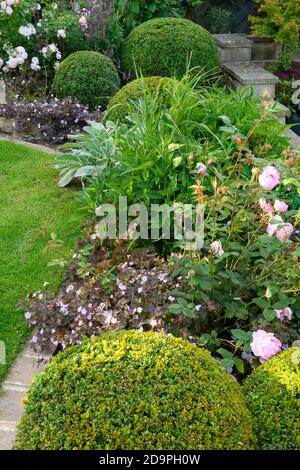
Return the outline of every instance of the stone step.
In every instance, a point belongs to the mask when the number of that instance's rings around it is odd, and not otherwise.
[[[251,61],[251,52],[253,43],[252,40],[241,35],[237,34],[215,34],[213,36],[217,45],[221,64],[225,63],[246,62]]]
[[[250,62],[238,62],[236,63],[224,63],[222,66],[225,71],[230,75],[233,80],[234,86],[239,89],[252,86],[254,90],[254,93],[257,98],[260,98],[265,95],[271,98],[275,98],[275,87],[278,82],[279,84],[279,78],[271,73],[256,65]]]

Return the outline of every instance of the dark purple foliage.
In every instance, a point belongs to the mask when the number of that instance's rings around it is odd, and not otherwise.
[[[36,142],[40,141],[55,144],[61,144],[68,140],[68,135],[76,134],[91,120],[101,121],[101,111],[98,107],[97,111],[92,112],[85,106],[79,103],[75,103],[68,99],[62,100],[52,97],[50,99],[36,100],[30,103],[23,101],[18,101],[4,105],[0,105],[0,117],[2,117],[13,120],[13,130],[24,138],[29,141]]]

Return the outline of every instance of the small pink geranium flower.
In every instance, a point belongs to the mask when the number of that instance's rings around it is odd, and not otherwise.
[[[279,320],[283,322],[285,319],[286,317],[289,320],[293,319],[292,318],[292,311],[290,307],[286,307],[286,308],[280,310],[276,310],[275,308],[276,315]]]
[[[265,167],[263,171],[259,177],[259,182],[262,187],[267,190],[271,190],[275,187],[280,183],[280,174],[277,169],[273,166],[269,165]]]
[[[259,358],[260,362],[263,363],[278,353],[282,349],[282,344],[279,339],[275,337],[274,333],[269,333],[264,330],[260,329],[253,333],[253,339],[251,344],[251,348],[254,355]]]
[[[293,225],[289,223],[285,223],[285,224],[279,227],[276,231],[276,237],[279,241],[284,242],[288,240],[292,234],[294,229]]]
[[[281,201],[277,199],[275,202],[274,207],[277,212],[283,212],[283,213],[287,211],[288,209],[288,205],[283,201]]]

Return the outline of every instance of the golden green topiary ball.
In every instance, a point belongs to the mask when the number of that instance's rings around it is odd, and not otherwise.
[[[246,401],[255,419],[255,425],[259,448],[265,450],[291,450],[300,449],[300,348],[291,348],[277,355],[253,371],[252,373],[246,380],[243,388]]]
[[[255,442],[252,431],[252,418],[245,405],[239,386],[209,354],[184,340],[151,332],[122,331],[108,333],[85,341],[80,345],[68,349],[54,358],[43,373],[38,375],[29,390],[24,413],[19,426],[16,444],[17,449],[92,450],[154,450],[253,449]]]
[[[126,122],[126,116],[127,116],[132,102],[136,102],[143,97],[145,93],[150,92],[158,93],[159,96],[166,105],[168,105],[170,101],[170,92],[177,81],[174,79],[166,77],[159,77],[153,76],[151,77],[145,77],[139,78],[130,82],[123,87],[113,96],[108,105],[106,113],[106,119],[115,122],[123,123]]]

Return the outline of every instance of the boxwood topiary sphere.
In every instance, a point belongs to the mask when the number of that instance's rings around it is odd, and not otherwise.
[[[142,97],[147,90],[151,92],[158,93],[166,103],[167,105],[170,100],[170,95],[167,89],[171,90],[176,80],[168,77],[159,77],[153,76],[151,77],[145,77],[139,78],[130,82],[122,88],[113,96],[108,105],[107,109],[106,118],[111,121],[115,122],[119,121],[120,123],[125,122],[130,106],[130,102],[135,101]]]
[[[291,450],[300,449],[300,348],[291,348],[274,357],[253,371],[251,375],[246,379],[244,386],[244,393],[246,400],[255,420],[255,425],[259,448],[265,450]]]
[[[79,51],[73,53],[63,60],[55,74],[52,88],[54,93],[60,98],[70,97],[75,100],[94,108],[99,105],[106,105],[110,98],[116,93],[120,86],[120,79],[117,71],[111,59],[97,52],[87,51]]]
[[[189,20],[176,18],[159,18],[145,22],[134,29],[125,40],[122,56],[122,65],[124,70],[133,74],[136,70],[146,76],[156,75],[161,76],[175,76],[180,79],[186,72],[188,60],[190,68],[199,67],[207,72],[217,72],[219,64],[218,51],[212,35],[206,30],[200,26]]]
[[[252,449],[254,444],[251,424],[252,418],[245,405],[239,386],[209,354],[184,340],[151,332],[123,331],[107,333],[83,342],[80,346],[72,347],[57,355],[43,372],[36,377],[28,393],[24,414],[19,425],[16,448],[20,449],[89,450],[127,450],[236,449]]]

